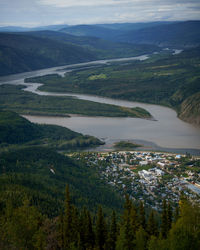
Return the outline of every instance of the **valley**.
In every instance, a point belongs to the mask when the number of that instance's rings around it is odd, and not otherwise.
[[[38,27],[0,27],[0,249],[69,250],[198,250],[200,245],[200,106],[200,20],[171,21],[173,17],[157,21],[158,16],[151,22],[124,23],[121,15],[118,23],[59,25],[45,25]],[[48,4],[52,4],[51,13],[57,14],[60,8],[55,1],[37,1],[33,9],[40,4],[44,7],[40,15],[44,20]],[[80,2],[60,1],[63,11],[71,10]],[[81,1],[86,14],[93,5],[100,7],[98,1],[89,6],[85,5],[87,1]],[[105,7],[114,6],[119,1],[110,1]],[[160,16],[168,5],[164,6],[158,10]]]

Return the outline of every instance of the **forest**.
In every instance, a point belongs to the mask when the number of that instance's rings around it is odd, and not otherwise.
[[[64,207],[60,211],[58,216],[51,218],[39,212],[35,206],[31,205],[29,199],[24,199],[22,204],[17,206],[13,206],[12,201],[8,200],[4,208],[1,207],[0,224],[0,249],[48,249],[57,250],[61,249],[72,250],[85,250],[89,249],[102,250],[148,250],[198,250],[200,246],[200,211],[198,205],[190,203],[183,195],[178,206],[173,212],[169,201],[163,200],[163,207],[160,215],[152,209],[147,215],[143,201],[137,206],[126,196],[123,212],[118,217],[114,209],[109,216],[105,216],[103,209],[100,205],[95,213],[91,213],[86,207],[79,209],[72,203],[68,185],[66,188]]]

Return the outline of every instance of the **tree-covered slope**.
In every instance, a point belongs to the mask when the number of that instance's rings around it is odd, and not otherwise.
[[[39,69],[47,67],[57,66],[66,64],[82,62],[88,61],[96,59],[96,56],[90,51],[77,45],[62,43],[61,42],[46,38],[42,38],[19,34],[0,33],[0,75],[4,75],[13,73],[17,73]]]
[[[147,54],[157,51],[161,51],[159,47],[155,45],[135,44],[123,43],[119,43],[114,41],[110,41],[95,37],[83,36],[77,36],[62,32],[45,30],[43,31],[38,31],[22,33],[20,34],[23,34],[34,37],[45,38],[53,40],[61,43],[72,44],[77,45],[89,50],[95,55],[97,59],[117,58],[124,57],[129,57]]]
[[[70,26],[60,30],[62,32],[63,32],[74,35],[79,36],[89,36],[101,38],[107,40],[111,39],[116,33],[116,31],[108,28],[101,27],[97,25],[77,25],[73,26]]]
[[[20,116],[16,112],[6,111],[0,110],[0,146],[3,148],[10,145],[21,145],[25,146],[34,145],[36,146],[40,145],[57,149],[69,150],[72,149],[81,148],[103,144],[100,140],[91,136],[83,136],[82,134],[78,133],[66,128],[58,126],[52,125],[40,125],[32,123],[26,119]]]
[[[179,47],[196,46],[200,44],[200,21],[186,21],[184,22],[175,23],[169,24],[163,24],[158,26],[152,27],[136,30],[129,31],[117,37],[116,40],[125,42],[145,44],[155,44],[164,47],[164,46]]]
[[[0,201],[1,207],[5,206],[6,200],[11,199],[13,204],[17,205],[21,203],[24,199],[28,199],[31,203],[37,206],[41,212],[50,216],[58,215],[63,206],[64,194],[65,186],[68,184],[72,193],[72,199],[75,199],[77,206],[88,206],[91,210],[96,209],[97,204],[102,204],[107,209],[114,208],[119,209],[121,206],[121,199],[113,189],[109,187],[102,181],[100,179],[95,168],[90,168],[83,164],[78,163],[66,156],[60,154],[50,149],[42,147],[31,147],[23,149],[17,149],[7,152],[0,153]]]

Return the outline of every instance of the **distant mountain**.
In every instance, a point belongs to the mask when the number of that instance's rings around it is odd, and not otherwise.
[[[134,30],[138,30],[150,27],[153,27],[166,24],[174,23],[176,22],[171,22],[161,21],[159,22],[149,22],[133,23],[120,23],[104,24],[97,24],[97,26],[109,29],[125,31]]]
[[[44,38],[52,39],[60,42],[76,44],[77,45],[82,46],[91,50],[92,50],[99,59],[119,57],[126,57],[135,56],[147,53],[151,53],[155,51],[159,51],[159,47],[152,45],[137,45],[126,43],[119,43],[95,37],[83,36],[77,36],[61,32],[51,31],[45,30],[47,31],[42,31],[28,32],[24,33],[27,35]]]
[[[97,25],[76,25],[74,26],[70,26],[60,30],[62,32],[64,32],[72,35],[81,36],[89,36],[101,38],[107,40],[112,40],[113,38],[114,37],[121,34],[123,32],[115,30],[109,28],[105,28]]]
[[[68,26],[69,25],[63,24],[65,25],[54,25],[44,26],[40,26],[32,28],[23,27],[17,26],[4,26],[0,27],[0,32],[19,32],[34,31],[47,30],[51,30],[55,31],[59,30]]]
[[[29,36],[25,34],[0,33],[0,75],[4,75],[39,69],[47,67],[57,66],[61,65],[95,60],[96,56],[90,51],[86,48],[81,47],[76,45],[58,42],[51,39]]]
[[[4,26],[0,27],[0,32],[23,32],[31,30],[29,28],[14,26]]]
[[[24,72],[43,68],[75,63],[83,62],[100,59],[124,57],[137,56],[143,54],[151,53],[160,49],[156,46],[152,45],[138,45],[122,43],[117,43],[94,37],[80,36],[75,36],[60,32],[46,30],[48,31],[34,31],[28,32],[6,33],[0,33],[0,75],[5,75]]]
[[[81,36],[90,36],[112,41],[117,42],[129,43],[138,44],[151,44],[160,46],[164,47],[168,46],[173,47],[187,47],[196,46],[200,44],[200,21],[186,21],[184,22],[160,22],[140,23],[108,24],[86,25],[80,25],[70,26],[60,30],[61,31],[72,35]]]
[[[117,37],[116,38],[117,41],[123,42],[143,44],[153,44],[158,45],[163,47],[168,46],[175,47],[173,46],[180,47],[196,46],[200,44],[200,21],[185,21],[187,22],[183,22],[168,24],[163,24],[158,26],[146,28],[138,30],[135,30],[129,31]]]

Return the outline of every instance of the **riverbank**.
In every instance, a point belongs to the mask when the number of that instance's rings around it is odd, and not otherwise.
[[[150,141],[158,145],[162,148],[184,149],[187,148],[200,150],[200,129],[184,122],[177,118],[177,115],[175,111],[167,107],[136,102],[126,101],[90,95],[86,95],[67,93],[69,94],[43,92],[38,90],[39,84],[24,84],[24,79],[28,77],[33,77],[41,75],[51,74],[56,72],[63,73],[68,69],[70,69],[70,66],[64,66],[44,70],[31,72],[7,77],[9,78],[0,78],[0,84],[7,83],[5,84],[20,85],[27,85],[26,90],[41,96],[42,99],[45,96],[53,96],[59,98],[63,98],[68,96],[72,96],[82,100],[92,101],[98,103],[109,104],[131,108],[134,107],[140,107],[152,114],[156,121],[146,120],[148,119],[122,118],[88,117],[81,116],[68,118],[58,117],[45,117],[29,116],[30,120],[37,123],[56,124],[65,127],[71,128],[71,129],[84,134],[90,134],[99,138],[107,138],[111,140],[117,139],[119,140],[131,140],[129,139]],[[93,62],[89,64],[95,64],[98,62]],[[101,63],[107,63],[105,61]]]
[[[200,156],[200,149],[184,148],[172,148],[162,147],[152,142],[141,140],[134,139],[132,140],[128,140],[128,142],[137,144],[141,146],[131,150],[132,151],[142,151],[147,152],[145,151],[152,152],[164,152],[178,154],[184,155],[185,154],[189,154],[195,156]],[[94,150],[95,149],[84,150],[87,151],[108,152],[116,151],[115,144],[120,140],[118,140],[114,139],[116,140],[112,140],[106,141],[105,139],[105,144],[98,147]],[[125,150],[125,149],[121,151],[131,151],[129,150]]]

